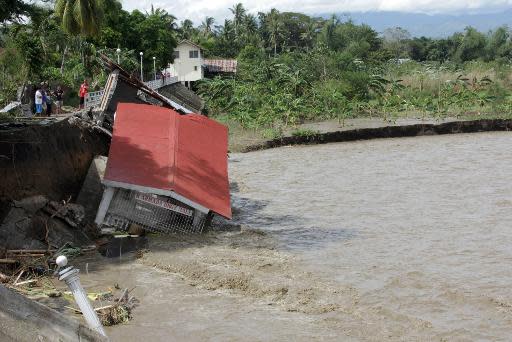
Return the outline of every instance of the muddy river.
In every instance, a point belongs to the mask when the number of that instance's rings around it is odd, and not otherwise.
[[[102,264],[91,260],[83,280],[89,290],[119,283],[123,287],[135,287],[133,294],[141,300],[130,323],[106,329],[113,341],[257,341],[280,340],[309,341],[509,341],[512,335],[512,162],[510,133],[480,133],[364,141],[335,144],[282,148],[230,156],[230,173],[235,219],[229,223],[217,222],[217,230],[200,237],[151,237],[147,253],[137,260],[131,253]]]

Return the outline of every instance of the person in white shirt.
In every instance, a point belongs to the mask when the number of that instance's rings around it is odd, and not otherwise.
[[[36,116],[40,116],[42,114],[43,108],[43,95],[41,89],[38,87],[35,93],[35,102],[36,112]]]

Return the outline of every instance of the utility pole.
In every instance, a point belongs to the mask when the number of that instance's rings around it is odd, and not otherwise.
[[[140,69],[141,67],[140,76],[141,82],[143,82],[143,52],[140,52]]]
[[[153,57],[154,67],[154,79],[156,82],[156,57]]]

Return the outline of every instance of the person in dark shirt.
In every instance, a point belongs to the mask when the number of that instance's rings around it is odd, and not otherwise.
[[[53,93],[47,82],[45,84],[44,90],[45,88],[45,96],[46,110],[46,114],[47,116],[51,116],[52,114],[52,99]]]
[[[62,113],[63,97],[64,93],[61,86],[58,86],[55,92],[54,91],[56,110],[56,114],[60,114]]]

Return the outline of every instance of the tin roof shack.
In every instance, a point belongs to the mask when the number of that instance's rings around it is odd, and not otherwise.
[[[237,59],[205,59],[203,65],[205,69],[205,77],[210,78],[218,75],[222,75],[227,76],[236,74],[237,70]]]
[[[116,112],[112,140],[103,183],[106,187],[95,221],[99,225],[125,230],[132,225],[141,226],[149,231],[170,232],[201,232],[208,220],[215,213],[230,219],[231,213],[229,187],[227,168],[227,128],[219,123],[201,115],[195,114],[181,115],[171,109],[148,105],[120,103]]]

